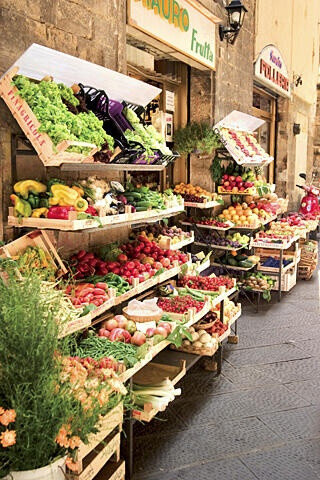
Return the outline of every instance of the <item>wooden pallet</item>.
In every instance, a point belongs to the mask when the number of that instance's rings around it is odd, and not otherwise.
[[[33,146],[42,162],[46,166],[59,166],[63,163],[81,163],[87,161],[92,161],[92,155],[98,151],[98,147],[91,143],[75,141],[64,141],[54,147],[53,143],[49,136],[45,133],[39,132],[40,123],[24,99],[17,94],[18,90],[12,83],[12,79],[18,72],[19,68],[15,67],[0,79],[0,95],[6,103],[12,114]],[[88,154],[84,154],[65,151],[72,145],[87,147],[91,149]]]

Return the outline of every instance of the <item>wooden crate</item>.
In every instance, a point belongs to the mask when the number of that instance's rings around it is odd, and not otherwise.
[[[58,276],[64,275],[67,271],[67,270],[45,231],[41,230],[35,230],[4,246],[0,248],[0,257],[5,258],[13,258],[19,256],[24,253],[27,247],[31,246],[34,247],[40,247],[49,255],[52,266],[54,267],[56,271]]]
[[[99,430],[96,434],[90,434],[88,444],[81,443],[77,453],[77,470],[74,472],[69,472],[67,477],[71,480],[91,480],[101,470],[108,460],[112,457],[118,462],[120,457],[120,434],[122,429],[123,417],[123,404],[121,401],[117,406],[112,409],[108,414],[101,418],[98,426]]]
[[[186,374],[186,361],[182,360],[179,367],[175,366],[151,362],[134,375],[133,382],[142,385],[152,385],[161,382],[167,378],[171,380],[174,385]],[[133,417],[141,421],[150,422],[159,411],[160,410],[153,409],[151,404],[145,404],[143,411],[137,410],[133,410]]]
[[[94,480],[125,480],[125,462],[121,459],[120,462],[114,463],[109,463],[103,467],[100,471],[94,478]]]
[[[282,275],[281,282],[281,290],[286,292],[291,290],[296,284],[297,274],[297,265],[296,265]],[[279,280],[279,278],[275,277],[275,283],[271,288],[271,290],[278,290]]]
[[[74,141],[64,141],[55,147],[50,137],[46,134],[38,131],[40,124],[36,117],[26,102],[17,94],[18,90],[12,83],[12,79],[18,72],[19,68],[15,67],[0,79],[0,94],[23,131],[32,144],[42,162],[46,166],[59,166],[63,163],[81,163],[92,160],[92,155],[98,151],[97,146],[91,143]],[[78,153],[66,151],[68,147],[73,145],[87,147],[91,149],[89,153],[85,155]]]
[[[124,410],[122,401],[117,406],[112,409],[109,413],[102,417],[98,425],[99,432],[89,435],[89,440],[87,444],[81,443],[78,452],[78,460],[81,460],[87,456],[96,446],[102,442],[104,438],[108,436],[115,428],[120,432],[122,428],[123,418],[123,414]]]
[[[116,290],[113,288],[108,288],[107,292],[109,297],[109,299],[101,305],[99,306],[95,309],[90,312],[91,320],[92,320],[105,312],[111,308],[115,305],[116,295]]]
[[[120,446],[121,436],[120,432],[113,432],[104,438],[102,442],[97,445],[86,457],[78,461],[78,469],[76,472],[68,473],[67,476],[70,480],[92,480],[104,466],[107,462],[113,458],[113,461],[118,462],[120,461]]]
[[[171,238],[166,236],[162,236],[161,240],[158,243],[160,248],[164,249],[165,250],[179,250],[185,246],[190,244],[194,242],[194,231],[191,232],[191,237],[186,237],[179,242],[175,243],[172,243],[172,239]]]
[[[68,323],[62,325],[59,334],[59,338],[62,338],[66,336],[81,330],[87,328],[91,325],[91,312],[86,315],[78,318]]]
[[[220,202],[216,200],[209,200],[206,198],[204,198],[204,202],[200,203],[196,202],[184,202],[184,206],[186,207],[202,209],[206,209],[213,208],[223,205],[223,202]]]
[[[213,356],[218,349],[219,347],[218,339],[217,342],[210,348],[202,347],[204,348],[196,348],[191,345],[189,346],[182,346],[178,348],[173,345],[169,345],[172,350],[198,355],[207,356]]]

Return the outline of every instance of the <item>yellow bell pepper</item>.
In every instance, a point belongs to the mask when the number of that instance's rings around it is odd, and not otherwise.
[[[87,210],[88,206],[88,202],[84,199],[80,197],[81,198],[78,198],[74,205],[75,209],[79,212],[83,212]]]
[[[43,184],[34,180],[24,180],[17,182],[14,186],[14,192],[19,194],[25,199],[29,198],[28,197],[29,193],[36,194],[42,193],[46,192],[47,188],[46,185]]]
[[[77,192],[78,192],[78,194],[81,198],[84,194],[84,190],[81,188],[75,185],[74,184],[71,188]]]
[[[36,218],[40,218],[41,216],[46,217],[48,212],[48,209],[44,207],[41,208],[33,209],[31,217]]]
[[[55,184],[51,186],[51,191],[53,194],[53,198],[52,196],[49,200],[49,205],[70,206],[75,206],[75,202],[79,199],[79,194],[73,189],[65,185],[59,184]]]

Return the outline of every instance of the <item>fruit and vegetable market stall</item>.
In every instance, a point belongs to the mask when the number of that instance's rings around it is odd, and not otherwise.
[[[236,111],[215,128],[223,144],[235,159],[216,169],[216,192],[210,192],[198,185],[180,183],[160,189],[123,174],[127,171],[163,170],[180,155],[167,146],[164,138],[153,126],[144,122],[143,107],[159,93],[158,89],[75,58],[38,46],[32,46],[0,80],[0,93],[28,139],[27,146],[35,150],[46,168],[41,180],[23,173],[12,184],[8,222],[15,237],[0,248],[2,288],[25,288],[26,284],[38,281],[49,311],[58,303],[55,357],[61,355],[64,368],[62,378],[76,381],[72,388],[82,413],[88,411],[87,400],[94,403],[97,416],[67,442],[64,438],[72,427],[68,425],[57,437],[68,455],[67,476],[73,479],[124,479],[125,471],[130,479],[133,474],[134,421],[139,420],[149,422],[184,392],[175,386],[197,361],[205,358],[205,367],[219,375],[222,368],[223,342],[238,343],[237,322],[242,312],[238,293],[257,293],[267,300],[275,287],[280,295],[294,286],[288,275],[295,281],[302,240],[317,223],[317,219],[295,214],[280,218],[283,205],[258,168],[272,161],[256,141],[253,132],[245,129],[246,122],[256,126],[255,120]],[[127,430],[126,464],[120,460],[121,432],[123,422]],[[80,165],[90,171],[75,177],[62,174],[68,170],[76,171]],[[56,241],[61,232],[71,239],[66,249]],[[93,239],[90,248],[76,241],[87,236]],[[62,166],[53,177],[46,167]],[[50,54],[55,59],[47,70],[45,59]],[[77,377],[85,390],[76,391]],[[71,67],[80,73],[76,80],[71,74]],[[105,398],[118,400],[105,405]],[[313,248],[312,264],[316,261]]]

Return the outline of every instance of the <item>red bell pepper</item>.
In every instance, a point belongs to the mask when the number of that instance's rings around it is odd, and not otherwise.
[[[95,216],[99,216],[97,211],[93,206],[89,205],[87,209],[85,211],[88,215]]]
[[[47,218],[53,219],[57,219],[68,220],[69,214],[70,211],[74,211],[75,209],[74,207],[70,206],[53,206],[51,207],[50,207],[47,214]]]

